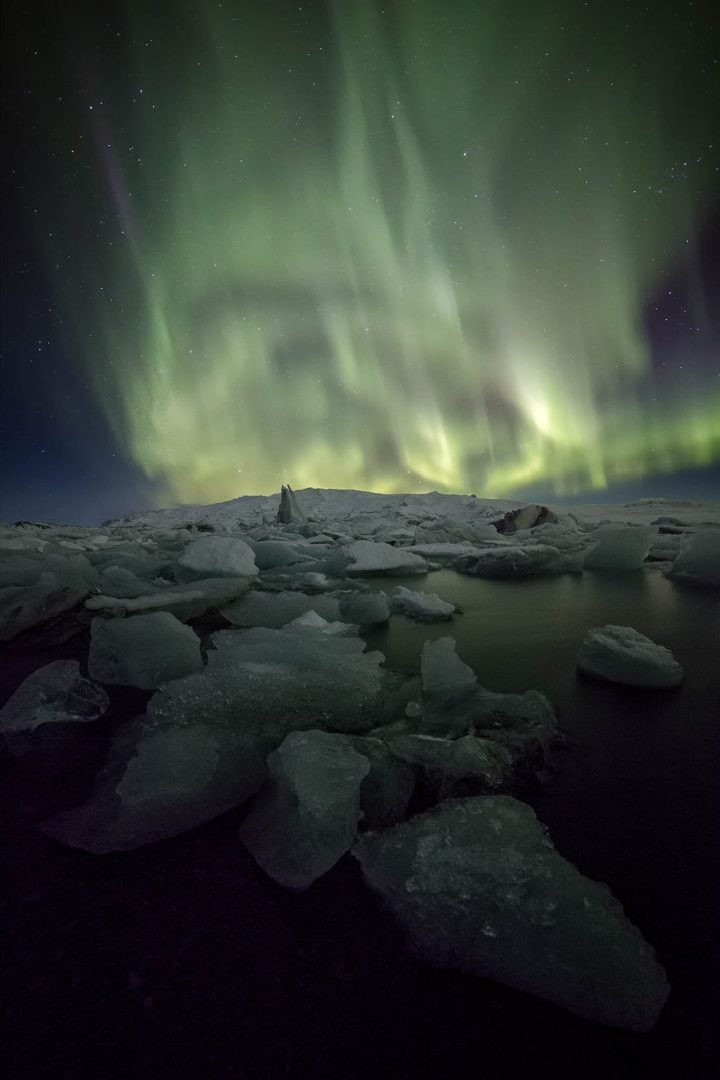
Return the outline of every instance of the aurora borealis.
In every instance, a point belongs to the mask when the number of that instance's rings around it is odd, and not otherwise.
[[[33,109],[47,108],[42,146],[27,190],[28,211],[64,347],[124,452],[154,486],[157,502],[209,502],[291,486],[458,491],[502,497],[532,488],[557,495],[599,491],[625,481],[720,462],[720,330],[712,281],[699,268],[698,250],[719,197],[719,62],[709,6],[620,3],[536,3],[351,0],[303,5],[258,3],[125,4],[88,15],[76,4],[63,14],[50,87],[36,93]],[[689,283],[678,331],[670,305],[677,275]]]

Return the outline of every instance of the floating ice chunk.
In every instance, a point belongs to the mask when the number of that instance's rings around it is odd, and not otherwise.
[[[676,558],[671,569],[666,573],[671,577],[701,585],[712,586],[720,586],[720,528],[706,528],[694,534],[687,546]]]
[[[673,562],[680,553],[686,541],[685,537],[681,536],[664,535],[659,537],[655,543],[650,547],[647,557],[647,561],[668,561]]]
[[[22,683],[0,711],[0,733],[10,753],[18,757],[47,746],[55,746],[70,732],[66,726],[93,722],[105,713],[109,705],[109,700],[104,690],[81,676],[78,661],[63,660],[53,662],[35,671]]]
[[[15,537],[9,536],[0,536],[0,551],[5,552],[9,551],[14,552],[18,551],[25,552],[42,552],[44,548],[48,545],[49,541],[33,535],[23,535]]]
[[[140,581],[149,582],[160,574],[177,559],[177,550],[158,551],[154,549],[148,550],[146,543],[122,541],[117,543],[109,544],[96,551],[89,554],[88,558],[96,570],[100,571],[100,576],[97,582],[98,587],[102,590],[104,586],[103,573],[108,570],[120,568],[127,573],[131,573]]]
[[[92,589],[98,586],[100,578],[98,573],[85,554],[78,553],[70,555],[45,552],[42,559],[43,575],[51,575],[63,587],[77,590]]]
[[[480,686],[476,696],[476,704],[475,725],[480,728],[489,728],[532,724],[557,731],[557,724],[555,711],[551,703],[543,693],[535,690],[530,690],[520,694],[514,693],[498,693]]]
[[[426,593],[399,586],[391,592],[391,603],[393,612],[402,614],[421,621],[446,621],[451,619],[455,612],[455,605],[444,600],[435,593]]]
[[[631,627],[609,625],[589,630],[576,659],[579,670],[601,679],[629,686],[656,688],[669,688],[679,686],[684,677],[683,669],[674,658],[671,652]]]
[[[392,754],[381,738],[365,736],[344,736],[358,753],[367,758],[371,769],[362,781],[360,792],[360,806],[363,826],[369,828],[383,828],[404,819],[415,785],[415,774],[412,767]]]
[[[382,574],[399,575],[419,573],[428,573],[428,562],[407,549],[369,540],[357,540],[345,547],[345,553],[351,560],[345,571],[351,575],[367,575]]]
[[[375,626],[387,622],[390,616],[390,608],[386,594],[382,591],[377,593],[345,592],[341,594],[339,602],[340,617],[348,622],[363,626]]]
[[[0,559],[0,590],[14,586],[28,586],[36,583],[43,571],[43,560],[41,555],[35,552],[18,553],[12,552],[4,553]]]
[[[596,530],[590,536],[591,541],[598,541],[585,553],[584,564],[585,569],[598,570],[632,570],[641,568],[653,542],[657,535],[657,529],[648,526],[604,527]]]
[[[566,553],[584,553],[587,546],[587,536],[572,519],[567,519],[561,522],[541,524],[534,528],[530,534],[526,534],[522,540],[522,545],[546,544]]]
[[[257,575],[258,570],[252,548],[242,540],[236,537],[210,535],[201,537],[189,544],[178,561],[179,568],[197,577],[203,578],[214,577],[252,577]]]
[[[421,657],[422,701],[422,727],[424,733],[460,733],[465,731],[472,720],[477,683],[475,673],[456,655],[456,645],[453,637],[444,637],[424,644]]]
[[[330,622],[319,615],[314,610],[310,610],[289,623],[287,627],[295,627],[318,631],[325,634],[346,634],[356,632],[344,622],[340,621]]]
[[[90,590],[63,587],[51,574],[41,575],[36,584],[25,587],[11,587],[0,590],[0,641],[9,641],[22,633],[40,628],[44,628],[81,607]]]
[[[188,724],[204,722],[214,727],[268,734],[277,744],[289,731],[323,727],[345,732],[365,732],[383,721],[383,656],[380,652],[364,653],[364,642],[358,637],[310,633],[302,628],[285,627],[281,630],[257,628],[246,631],[221,631],[212,636],[215,648],[209,649],[207,671],[165,685],[148,703],[148,714],[155,720]]]
[[[580,572],[582,568],[582,554],[562,552],[555,547],[543,544],[529,544],[525,546],[506,544],[501,547],[497,547],[482,551],[477,559],[473,556],[465,556],[456,561],[455,568],[460,572],[475,576],[489,578],[520,578],[536,576],[548,576]]]
[[[145,594],[133,598],[102,595],[90,597],[84,605],[90,610],[115,616],[163,611],[169,612],[183,622],[199,617],[210,611],[214,611],[238,599],[247,592],[249,586],[247,578],[210,578],[182,585],[167,586],[160,591],[145,583]]]
[[[295,591],[269,592],[254,589],[238,600],[223,607],[222,614],[233,625],[243,627],[261,626],[275,628],[283,626],[311,610],[331,622],[340,620],[340,604],[336,598],[325,596],[311,596]]]
[[[303,890],[330,869],[351,846],[355,838],[360,810],[360,786],[370,770],[369,759],[355,751],[346,739],[317,730],[291,733],[267,759],[270,782],[257,798],[240,828],[240,838],[258,863],[270,877],[287,888]]]
[[[166,612],[155,612],[122,619],[93,618],[91,625],[91,640],[88,666],[91,677],[101,683],[129,685],[151,690],[167,681],[180,678],[201,669],[203,665],[200,649],[200,640],[191,628],[182,624],[174,615]]]
[[[175,836],[206,822],[243,802],[260,788],[266,775],[267,741],[241,732],[212,730],[201,724],[190,727],[169,726],[152,729],[143,716],[121,727],[116,734],[104,768],[98,776],[92,796],[86,803],[46,820],[41,827],[43,832],[65,844],[98,854],[116,850],[129,850]]]
[[[415,544],[406,549],[412,553],[433,561],[446,565],[453,564],[459,557],[479,557],[482,549],[473,544],[464,542],[454,543],[438,543],[427,543]],[[506,543],[497,536],[494,529],[490,529],[495,537],[487,542],[497,545]]]
[[[151,591],[153,587],[148,581],[142,580],[130,570],[120,565],[112,565],[102,569],[100,587],[103,594],[110,597],[129,598],[141,596]]]
[[[653,1029],[670,990],[652,949],[605,885],[588,879],[557,852],[531,808],[511,797],[501,795],[445,801],[437,808],[379,834],[365,835],[353,849],[369,886],[384,898],[403,928],[413,952],[431,964],[492,979],[540,997],[592,1021],[641,1032]]]
[[[415,546],[444,546],[461,543],[471,546],[488,541],[496,542],[498,538],[497,530],[491,525],[474,525],[463,522],[451,517],[446,516],[435,521],[419,524],[415,531]]]
[[[515,781],[531,775],[541,782],[548,778],[554,749],[562,740],[555,711],[549,700],[540,692],[532,690],[519,694],[495,693],[484,688],[479,688],[476,697],[476,709],[473,726],[482,738],[495,742],[506,749],[512,757]]]
[[[312,593],[326,591],[334,587],[324,573],[309,571],[303,571],[296,579],[293,583],[293,587],[302,590]]]
[[[249,539],[248,544],[254,552],[256,565],[261,571],[285,566],[307,560],[307,554],[298,552],[294,545],[286,541],[270,540],[254,541]]]
[[[468,735],[453,740],[420,734],[401,734],[389,738],[387,745],[393,754],[407,763],[422,767],[430,781],[442,797],[459,793],[456,789],[458,782],[474,781],[486,792],[498,791],[510,783],[513,771],[513,760],[509,751],[497,743],[490,740]]]

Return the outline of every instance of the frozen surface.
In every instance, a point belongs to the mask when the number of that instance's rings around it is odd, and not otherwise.
[[[617,571],[638,569],[642,566],[653,542],[657,537],[657,529],[649,527],[626,527],[622,528],[602,527],[589,535],[593,545],[585,556],[584,565],[587,570],[612,570]]]
[[[122,619],[93,618],[91,626],[92,636],[89,657],[89,670],[91,677],[101,683],[128,685],[146,689],[152,689],[169,680],[181,678],[203,667],[199,639],[193,630],[182,623],[172,614],[165,612],[154,612]]]
[[[436,594],[412,590],[402,586],[398,586],[391,592],[391,604],[393,613],[399,613],[423,621],[449,621],[455,613],[455,605],[444,600]]]
[[[580,670],[601,679],[629,686],[653,688],[670,688],[679,686],[685,676],[683,670],[670,651],[631,627],[609,625],[588,630],[577,658],[577,665]]]
[[[104,767],[97,779],[92,795],[86,803],[47,819],[41,827],[45,833],[65,844],[97,854],[118,850],[129,850],[178,835],[207,821],[242,803],[259,789],[266,775],[265,757],[269,746],[262,738],[239,732],[213,730],[201,723],[188,727],[170,725],[153,728],[144,716],[121,726],[116,733]]]
[[[353,844],[360,813],[360,786],[371,769],[368,759],[355,751],[345,738],[321,731],[311,730],[291,733],[268,758],[269,782],[252,805],[240,828],[240,838],[258,863],[274,880],[288,888],[303,890],[331,868]]]
[[[641,1032],[653,1029],[669,992],[666,977],[652,950],[605,885],[589,880],[556,851],[530,806],[503,795],[450,801],[381,833],[367,835],[353,848],[369,887],[381,895],[401,924],[414,953],[431,964],[489,978],[543,998],[589,1020]]]
[[[708,528],[697,532],[690,540],[687,547],[679,554],[668,572],[668,576],[700,585],[715,587],[720,585],[720,528]]]
[[[234,537],[212,535],[202,537],[190,543],[178,560],[178,564],[181,569],[199,578],[218,576],[223,577],[252,577],[258,574],[253,549],[241,539]]]

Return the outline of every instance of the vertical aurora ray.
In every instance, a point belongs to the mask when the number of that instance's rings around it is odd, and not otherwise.
[[[290,484],[397,491],[420,487],[503,496],[535,482],[563,494],[720,459],[720,391],[716,342],[706,345],[705,367],[692,379],[679,361],[675,375],[656,381],[642,320],[644,308],[673,269],[689,257],[718,179],[717,118],[705,101],[712,50],[703,55],[703,33],[670,14],[637,12],[632,4],[460,3],[350,0],[305,18],[301,9],[247,16],[248,7],[181,7],[171,34],[152,4],[130,29],[134,109],[110,86],[97,141],[97,170],[124,230],[119,252],[89,245],[83,303],[70,296],[79,325],[92,326],[92,349],[82,349],[101,400],[136,462],[165,489],[168,500],[211,501]],[[101,297],[90,283],[99,273],[109,283]]]

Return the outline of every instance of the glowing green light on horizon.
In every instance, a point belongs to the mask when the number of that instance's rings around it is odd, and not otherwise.
[[[640,312],[695,240],[701,195],[713,180],[703,157],[712,138],[712,118],[671,108],[687,71],[667,67],[667,54],[642,56],[641,78],[609,15],[583,15],[598,22],[578,42],[551,5],[461,4],[401,3],[387,16],[364,0],[334,5],[332,49],[296,57],[272,51],[272,33],[216,16],[196,54],[204,61],[202,80],[190,72],[186,84],[147,71],[147,97],[158,94],[159,119],[146,109],[134,138],[142,161],[127,215],[125,280],[140,283],[139,316],[131,321],[105,305],[101,337],[116,376],[89,359],[104,406],[136,462],[165,489],[167,500],[212,501],[294,485],[402,491],[419,487],[501,496],[536,483],[563,494],[720,459],[720,387],[684,375],[654,395]],[[672,156],[680,146],[687,155],[684,172]],[[130,160],[115,183],[129,186]]]

